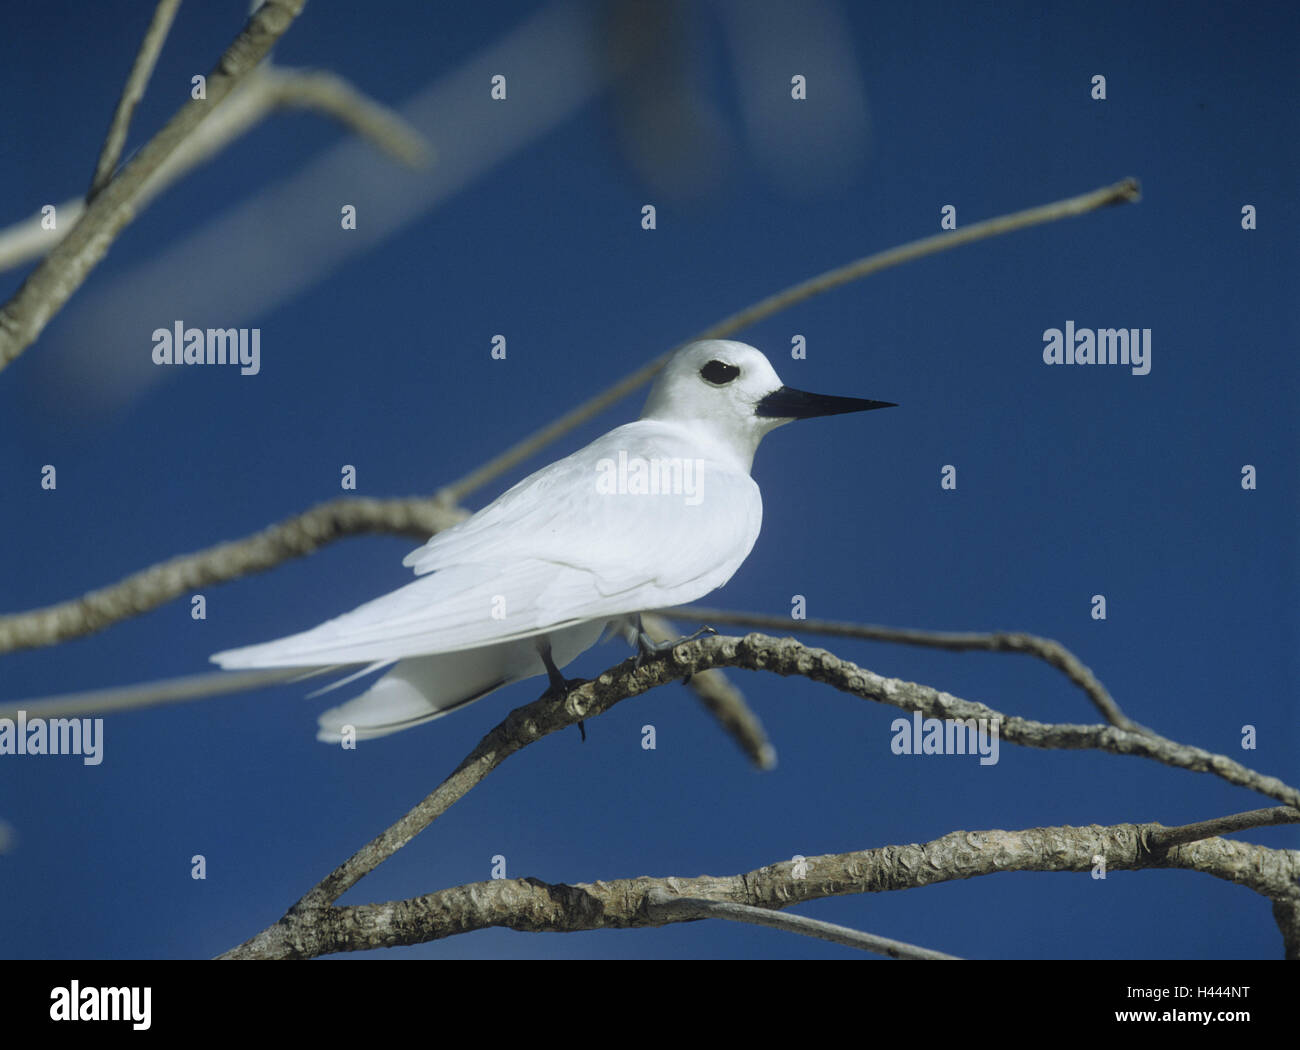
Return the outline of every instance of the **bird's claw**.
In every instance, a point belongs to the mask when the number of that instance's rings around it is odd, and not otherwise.
[[[550,645],[544,642],[538,649],[547,672],[549,684],[541,698],[551,697],[562,705],[572,691],[587,683],[588,679],[580,678],[566,679],[552,660]],[[586,742],[586,736],[584,720],[579,720],[577,724],[581,734],[582,741]]]
[[[672,649],[681,644],[697,640],[702,637],[709,635],[715,635],[719,632],[710,626],[704,625],[692,634],[669,641],[657,642],[650,638],[638,621],[638,626],[636,638],[637,644],[637,653],[634,662],[634,666],[639,668],[647,657],[657,656]]]

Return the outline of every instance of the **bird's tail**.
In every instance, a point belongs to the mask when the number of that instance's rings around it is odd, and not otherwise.
[[[382,737],[440,717],[485,696],[511,680],[500,676],[498,669],[486,669],[478,678],[467,678],[464,668],[449,667],[446,655],[403,660],[360,696],[323,712],[318,718],[317,740],[327,743],[340,743],[347,733],[357,740]]]
[[[538,637],[527,637],[487,646],[402,659],[360,696],[319,715],[317,739],[331,744],[341,742],[349,732],[357,740],[384,736],[437,718],[483,697],[502,686],[544,673],[538,645],[549,644],[555,666],[562,668],[597,641],[605,624],[601,621],[583,621]]]

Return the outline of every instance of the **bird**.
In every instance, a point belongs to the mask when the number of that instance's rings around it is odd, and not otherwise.
[[[639,419],[612,429],[583,448],[534,472],[462,522],[436,534],[402,561],[417,579],[304,632],[214,654],[210,659],[224,669],[301,668],[308,675],[361,667],[319,692],[331,691],[374,672],[385,671],[362,694],[319,715],[317,739],[328,744],[377,738],[442,717],[509,684],[546,673],[550,691],[562,700],[571,684],[560,671],[606,634],[622,634],[641,657],[678,643],[653,643],[642,628],[641,613],[695,601],[726,583],[747,558],[761,530],[762,499],[750,472],[759,441],[771,430],[795,420],[897,406],[890,402],[810,393],[786,387],[763,352],[743,342],[714,339],[691,342],[671,355],[654,381]]]

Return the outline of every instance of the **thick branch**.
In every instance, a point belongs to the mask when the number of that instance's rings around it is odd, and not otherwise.
[[[1214,774],[1231,783],[1246,787],[1300,808],[1300,792],[1275,778],[1253,772],[1228,758],[1171,741],[1152,733],[1135,733],[1108,726],[1052,725],[1004,715],[990,708],[919,684],[881,677],[823,650],[806,647],[794,640],[751,634],[744,638],[712,637],[683,644],[638,666],[631,658],[570,692],[562,704],[546,696],[513,711],[491,731],[441,784],[402,818],[333,871],[292,908],[288,917],[323,910],[420,832],[515,752],[547,735],[603,713],[616,703],[689,674],[711,667],[732,666],[807,677],[856,696],[941,719],[981,719],[997,727],[1001,739],[1026,746],[1049,749],[1091,749],[1150,758],[1171,766]]]
[[[1153,854],[1144,843],[1172,829],[1151,823],[1079,827],[1052,827],[1023,830],[956,831],[923,845],[889,846],[841,854],[812,857],[778,863],[739,875],[721,877],[620,879],[577,885],[549,884],[533,879],[500,880],[463,885],[407,900],[341,908],[318,906],[293,910],[280,921],[221,957],[226,959],[305,958],[332,953],[422,943],[484,928],[501,927],[533,932],[555,932],[664,925],[679,919],[659,901],[684,897],[773,910],[827,897],[908,889],[1010,871],[1090,872],[1103,856],[1108,874],[1156,868],[1200,871],[1275,899],[1285,897],[1300,878],[1300,853],[1215,838],[1178,846],[1161,855]]]

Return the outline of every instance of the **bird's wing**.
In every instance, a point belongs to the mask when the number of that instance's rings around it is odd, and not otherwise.
[[[466,521],[438,535],[404,561],[423,577],[308,631],[276,641],[217,654],[212,659],[225,667],[297,666],[384,661],[495,644],[575,624],[694,600],[725,583],[751,550],[761,524],[761,502],[756,484],[743,471],[708,461],[692,465],[693,475],[679,493],[639,494],[634,483],[619,493],[617,475],[620,450],[644,460],[682,458],[692,447],[665,425],[643,421],[616,429],[585,448],[528,477]]]
[[[579,451],[529,476],[467,520],[437,535],[403,560],[418,575],[464,563],[534,558],[593,571],[603,593],[617,593],[642,582],[648,570],[654,581],[669,590],[712,572],[735,555],[723,583],[749,552],[761,525],[761,500],[754,481],[743,471],[699,456],[695,445],[676,426],[640,420],[615,429]],[[658,463],[668,487],[683,491],[655,494],[634,492],[637,461]],[[675,477],[671,464],[683,464]]]

